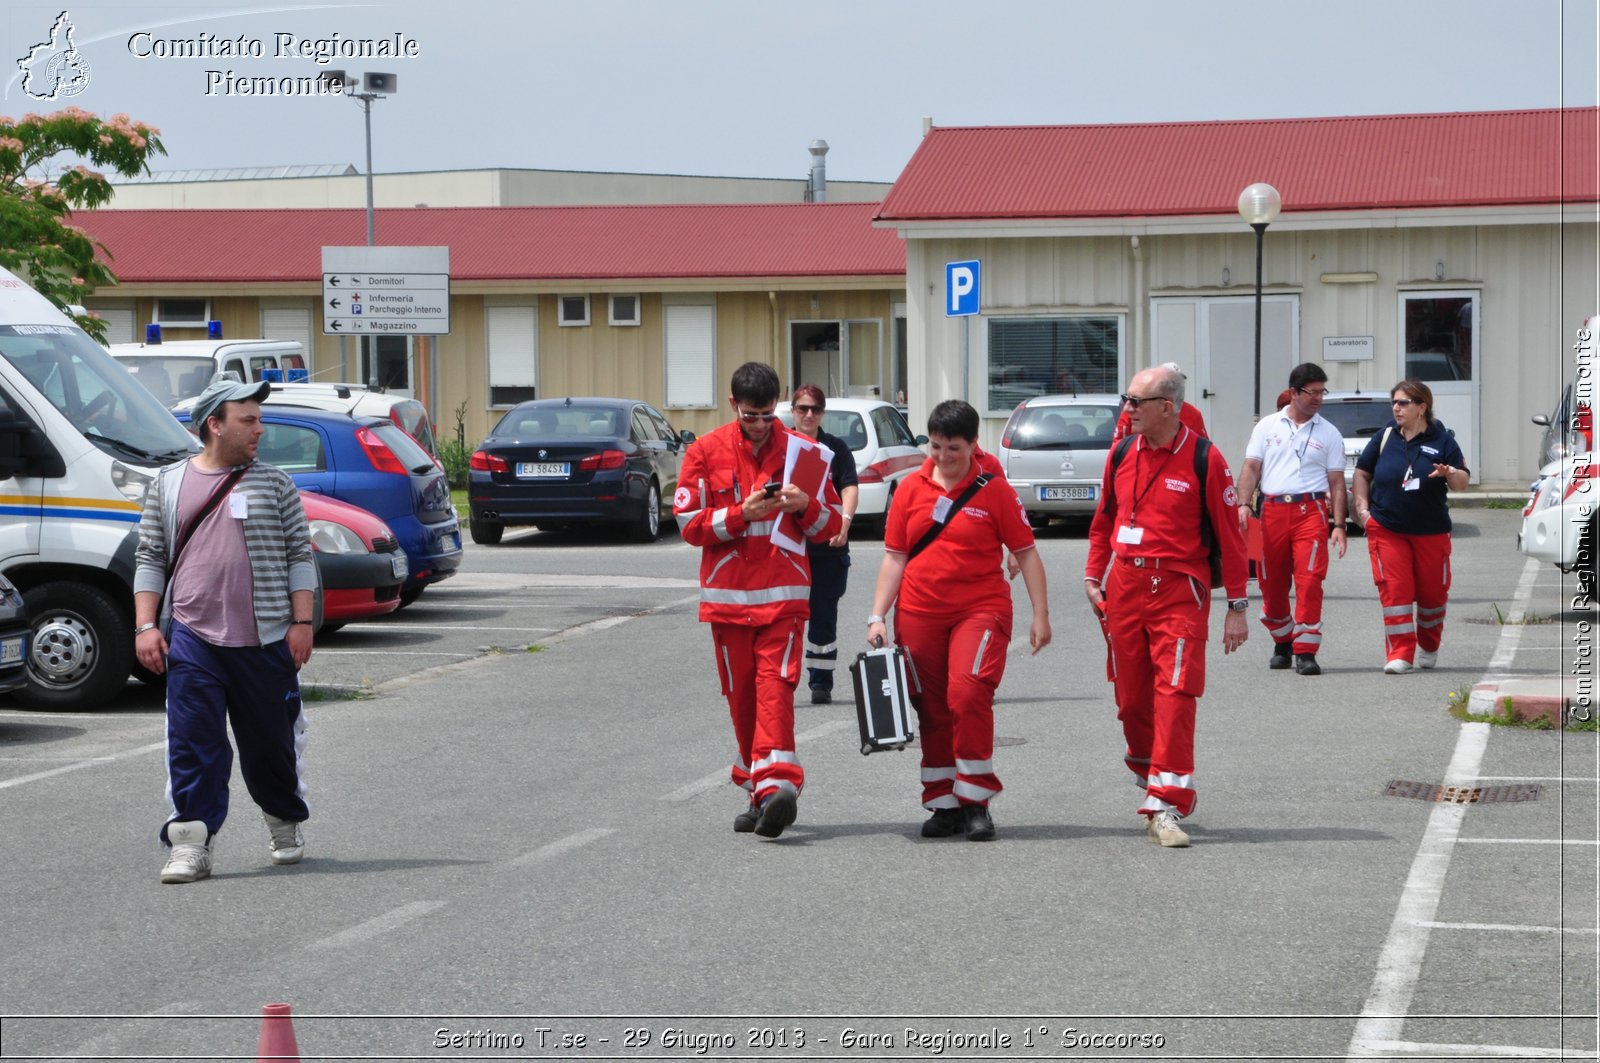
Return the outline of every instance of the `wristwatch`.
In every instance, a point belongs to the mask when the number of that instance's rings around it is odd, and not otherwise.
[[[147,631],[158,629],[158,623],[148,623],[137,626],[132,633],[137,637]]]
[[[1227,604],[1230,611],[1243,613],[1247,611],[1249,606],[1249,598],[1241,598],[1239,599],[1229,599]]]
[[[881,624],[886,623],[885,617],[878,615],[872,615],[867,618],[867,624],[870,626],[874,624]]]

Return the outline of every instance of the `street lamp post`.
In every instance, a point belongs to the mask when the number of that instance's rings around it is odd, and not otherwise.
[[[1255,336],[1254,341],[1254,414],[1258,421],[1261,414],[1261,375],[1263,255],[1264,234],[1268,226],[1279,214],[1282,203],[1280,194],[1271,184],[1255,183],[1243,189],[1238,199],[1238,213],[1256,232]]]

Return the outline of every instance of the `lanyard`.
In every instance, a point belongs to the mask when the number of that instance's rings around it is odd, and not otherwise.
[[[1135,493],[1129,512],[1129,527],[1137,527],[1136,513],[1139,503],[1161,477],[1170,461],[1181,448],[1189,433],[1189,429],[1185,427],[1172,448],[1166,454],[1160,466],[1156,468],[1151,478],[1147,481],[1143,490],[1137,489],[1141,473],[1143,455],[1145,450],[1141,439],[1134,471],[1135,477]]]

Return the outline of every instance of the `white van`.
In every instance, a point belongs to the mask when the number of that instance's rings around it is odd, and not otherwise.
[[[53,305],[12,274],[0,268],[0,572],[23,592],[31,625],[27,649],[28,683],[12,695],[28,705],[57,710],[96,708],[118,693],[136,668],[132,632],[134,555],[145,487],[157,468],[196,452],[200,445],[121,365]]]
[[[308,363],[305,349],[298,341],[259,339],[222,340],[210,339],[149,343],[120,343],[110,345],[109,351],[168,409],[184,400],[196,398],[217,372],[232,371],[240,381],[258,381],[270,378],[267,371],[280,370],[277,380],[292,379],[291,372],[306,369]]]

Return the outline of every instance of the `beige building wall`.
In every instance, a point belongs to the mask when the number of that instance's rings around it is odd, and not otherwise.
[[[1374,337],[1374,360],[1326,364],[1333,389],[1387,390],[1400,376],[1401,292],[1468,291],[1479,294],[1479,400],[1474,427],[1478,444],[1478,479],[1486,485],[1524,487],[1537,473],[1538,433],[1529,416],[1550,411],[1573,372],[1571,334],[1596,307],[1600,232],[1591,220],[1552,221],[1546,224],[1356,227],[1307,230],[1268,229],[1264,245],[1263,294],[1291,294],[1299,297],[1299,360],[1321,362],[1323,337],[1365,335]],[[1129,235],[913,238],[906,241],[911,423],[922,423],[934,402],[964,395],[982,410],[987,366],[984,321],[999,314],[1097,312],[1127,314],[1122,382],[1150,363],[1150,298],[1154,296],[1253,297],[1255,273],[1255,236],[1248,232],[1140,234],[1136,250]],[[982,316],[970,321],[969,375],[964,390],[960,372],[962,320],[944,317],[944,264],[974,258],[982,260]],[[983,446],[994,447],[1007,411],[994,411],[984,419]],[[1323,274],[1376,272],[1375,281],[1326,283]],[[1238,352],[1221,370],[1249,375],[1252,351]]]

